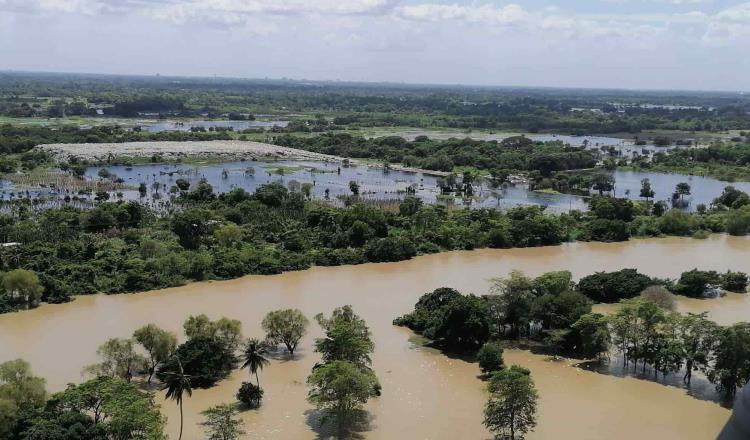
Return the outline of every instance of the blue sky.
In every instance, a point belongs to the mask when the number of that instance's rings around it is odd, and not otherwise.
[[[492,1],[408,0],[0,0],[0,69],[138,74],[209,75],[224,76],[462,84],[665,89],[750,90],[750,1],[710,0],[571,0],[554,2],[543,0]]]

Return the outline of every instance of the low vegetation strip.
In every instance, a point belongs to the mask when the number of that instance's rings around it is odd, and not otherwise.
[[[73,157],[84,160],[94,161],[101,161],[117,157],[147,157],[158,156],[165,160],[183,158],[191,156],[205,156],[229,158],[267,158],[340,161],[341,157],[251,141],[215,140],[213,141],[188,141],[184,142],[174,141],[109,143],[57,144],[38,145],[35,149],[45,152],[62,161],[67,161]]]

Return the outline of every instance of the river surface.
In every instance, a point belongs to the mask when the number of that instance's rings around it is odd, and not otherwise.
[[[36,373],[47,378],[49,389],[60,390],[66,383],[82,381],[81,368],[96,361],[96,348],[110,337],[126,337],[143,324],[153,323],[182,335],[181,324],[191,314],[205,313],[214,319],[224,316],[241,320],[245,336],[262,337],[260,322],[268,310],[299,307],[308,317],[349,303],[370,325],[376,346],[372,364],[383,385],[383,395],[366,405],[371,417],[371,429],[362,433],[367,439],[487,439],[491,436],[482,426],[482,410],[486,396],[477,365],[423,347],[409,330],[391,325],[392,318],[410,311],[420,295],[443,285],[478,294],[487,293],[490,278],[505,275],[515,268],[535,276],[551,270],[570,270],[576,278],[598,271],[633,267],[651,276],[674,277],[691,268],[750,271],[750,238],[716,235],[704,240],[677,238],[634,240],[623,243],[573,243],[555,247],[451,252],[419,257],[405,262],[322,268],[270,276],[250,276],[231,281],[195,283],[180,287],[133,295],[86,296],[64,305],[46,305],[34,310],[0,316],[0,361],[21,357],[30,361]],[[530,369],[540,395],[538,426],[528,439],[712,439],[729,416],[728,410],[713,402],[689,397],[683,389],[647,381],[601,374],[576,367],[572,361],[555,361],[524,351],[510,350],[505,353],[506,364],[520,364]],[[266,393],[261,409],[242,413],[250,439],[320,439],[308,422],[315,417],[305,399],[305,380],[318,356],[312,352],[312,339],[321,333],[314,323],[294,360],[276,359],[259,376]],[[186,439],[202,439],[199,412],[212,405],[231,402],[247,372],[239,371],[212,389],[195,391],[185,402]],[[713,319],[725,324],[750,318],[750,295],[732,295],[724,299],[680,301],[684,310],[709,310]],[[163,401],[170,435],[176,438],[179,420],[176,404]]]

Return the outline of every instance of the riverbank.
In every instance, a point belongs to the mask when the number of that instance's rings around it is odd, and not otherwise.
[[[373,422],[363,436],[369,439],[418,438],[490,438],[480,421],[486,396],[477,365],[421,346],[409,330],[391,325],[392,318],[410,311],[421,294],[443,286],[477,294],[486,294],[492,277],[507,275],[512,269],[521,269],[533,277],[554,270],[571,270],[575,279],[597,271],[633,268],[651,276],[675,277],[688,268],[750,271],[749,238],[715,235],[703,241],[684,238],[643,239],[620,243],[572,243],[549,247],[456,251],[422,256],[403,262],[315,268],[276,275],[254,275],[228,281],[202,282],[135,295],[90,295],[62,305],[44,305],[37,309],[0,316],[0,361],[22,357],[31,363],[35,372],[47,379],[50,390],[61,390],[67,383],[81,381],[81,368],[96,361],[96,348],[109,338],[129,336],[139,326],[152,322],[181,336],[183,319],[192,314],[205,313],[214,320],[222,316],[242,320],[245,337],[260,337],[263,333],[259,322],[268,311],[280,308],[299,308],[309,317],[349,303],[370,325],[376,346],[372,364],[383,384],[383,395],[367,404]],[[718,404],[689,397],[685,390],[631,378],[620,378],[583,370],[569,361],[551,362],[545,357],[518,350],[507,350],[504,360],[530,368],[539,392],[539,424],[528,440],[555,438],[570,440],[612,438],[706,439],[714,437],[730,413]],[[293,361],[278,358],[260,374],[266,394],[261,409],[242,413],[250,438],[314,439],[317,433],[308,425],[305,378],[318,358],[312,351],[313,339],[321,334],[317,325],[312,325]],[[196,390],[191,398],[185,398],[186,440],[202,439],[201,411],[214,404],[232,402],[241,381],[247,379],[247,371],[238,371],[212,389]],[[710,318],[721,323],[750,316],[750,297],[746,295],[696,303],[711,306]],[[162,410],[169,418],[168,433],[175,435],[179,421],[178,408],[159,393]]]

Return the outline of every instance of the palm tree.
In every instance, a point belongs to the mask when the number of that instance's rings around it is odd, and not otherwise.
[[[268,352],[268,348],[265,343],[255,338],[248,340],[245,348],[243,354],[244,363],[241,368],[248,368],[252,376],[253,373],[256,377],[256,383],[258,387],[260,387],[259,383],[258,370],[262,370],[264,366],[266,366],[270,364],[269,360],[265,357]]]
[[[163,371],[163,385],[162,390],[167,390],[165,398],[175,400],[179,406],[180,410],[180,427],[179,440],[181,440],[183,429],[183,407],[182,402],[184,392],[189,396],[193,395],[190,382],[190,376],[185,374],[180,359],[175,354],[175,356],[179,370],[177,372],[171,371]]]

